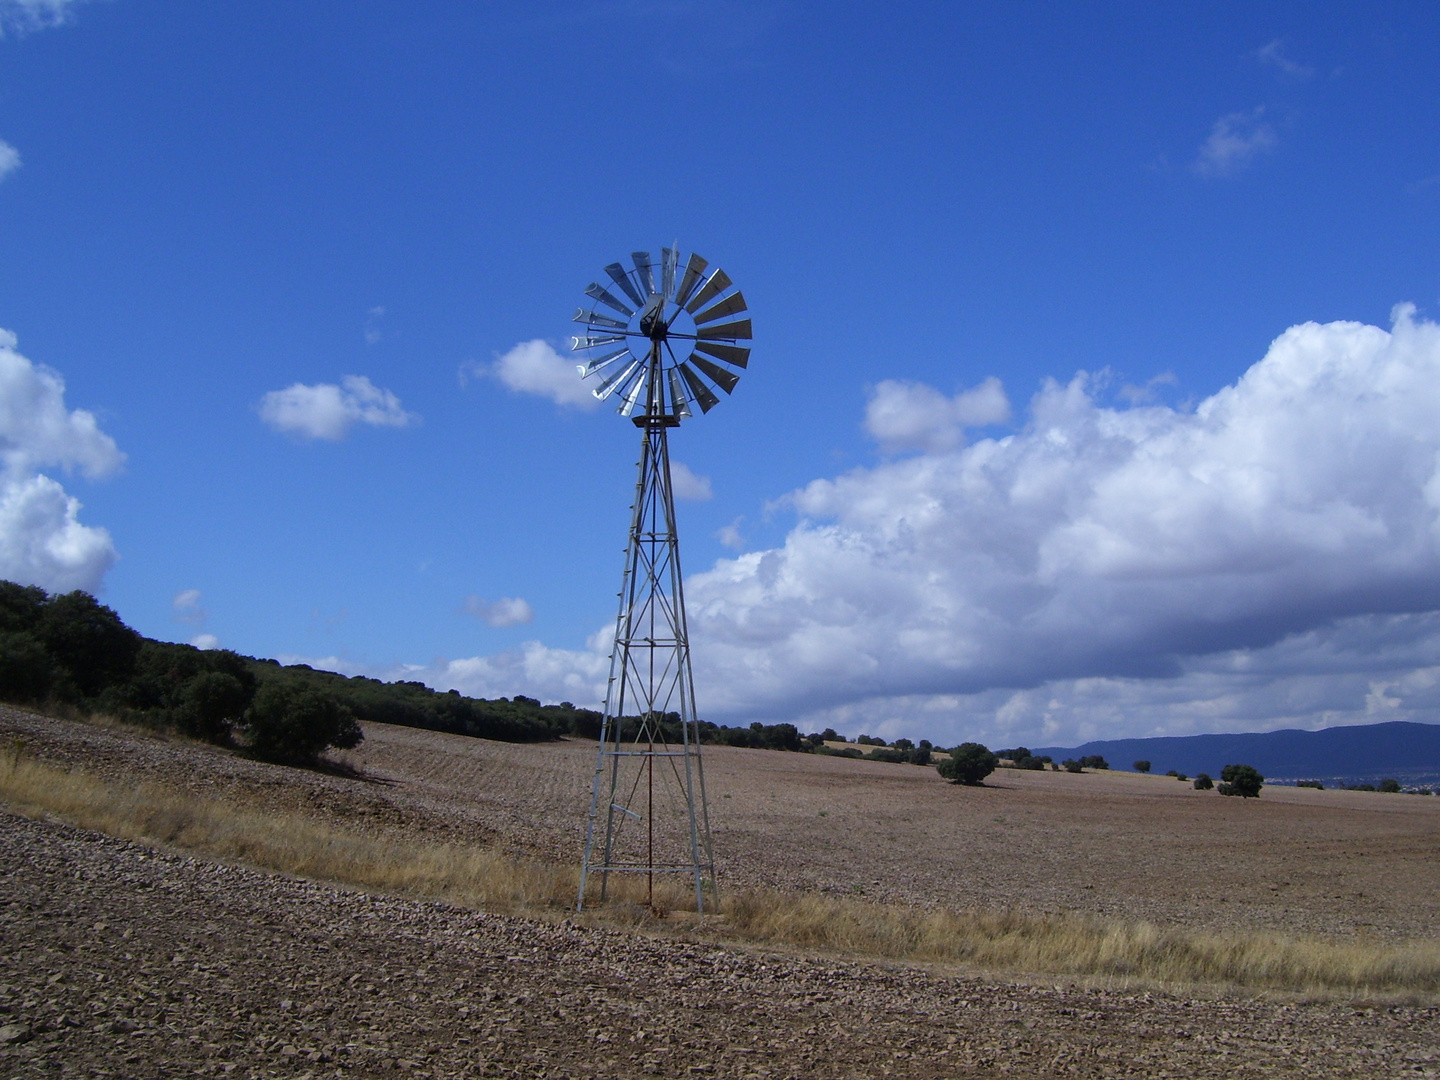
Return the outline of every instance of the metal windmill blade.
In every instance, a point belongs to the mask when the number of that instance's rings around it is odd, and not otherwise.
[[[633,316],[634,310],[626,305],[597,283],[591,283],[585,290],[586,294],[627,316]]]
[[[687,361],[702,372],[728,395],[733,392],[734,387],[738,383],[740,376],[701,356],[697,353],[692,353]]]
[[[662,248],[662,282],[661,291],[667,299],[673,298],[676,281],[679,254],[678,249],[671,247]]]
[[[740,368],[747,368],[750,349],[745,347],[729,345],[703,340],[697,340],[695,346],[697,350],[708,354]]]
[[[605,328],[625,330],[629,323],[582,308],[577,308],[575,315],[572,317],[572,321]]]
[[[687,262],[685,270],[674,298],[676,304],[683,307],[688,301],[693,291],[701,283],[705,271],[708,267],[707,261],[697,254],[692,252]]]
[[[738,291],[694,316],[694,322],[698,325],[712,322],[716,319],[745,312],[747,306],[742,292]]]
[[[746,319],[734,322],[703,327],[697,329],[697,337],[701,339],[714,340],[739,340],[750,339],[752,335],[750,319]]]
[[[643,291],[647,297],[656,291],[654,285],[651,258],[649,252],[633,252],[632,260]]]
[[[717,268],[700,288],[685,305],[685,309],[693,315],[695,311],[730,287],[733,283],[723,269]]]
[[[645,300],[630,280],[628,273],[620,263],[616,262],[605,266],[605,271],[633,302],[637,308],[644,306]]]

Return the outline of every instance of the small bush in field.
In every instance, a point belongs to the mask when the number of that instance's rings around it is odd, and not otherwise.
[[[255,755],[268,761],[301,763],[312,762],[328,747],[346,749],[358,746],[363,739],[363,733],[351,710],[335,696],[288,679],[276,679],[262,685],[240,725]]]
[[[972,785],[980,784],[996,767],[996,756],[983,744],[968,742],[959,745],[952,750],[949,757],[938,762],[937,769],[941,776],[953,783]]]
[[[1134,770],[1141,773],[1149,773],[1151,769],[1151,762],[1147,760],[1138,760],[1133,763]]]
[[[1224,767],[1221,774],[1222,786],[1219,792],[1223,795],[1232,795],[1244,798],[1258,797],[1265,778],[1253,766],[1241,764],[1232,764]]]
[[[1212,779],[1207,773],[1202,772],[1197,774],[1193,782],[1193,788],[1196,790],[1211,790],[1214,786]]]

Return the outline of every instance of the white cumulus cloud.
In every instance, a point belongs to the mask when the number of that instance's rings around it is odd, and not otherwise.
[[[591,392],[592,387],[581,379],[574,360],[563,357],[545,340],[536,339],[518,344],[497,359],[488,372],[513,391],[541,396],[559,405],[586,410],[597,408],[600,404]]]
[[[1278,138],[1272,126],[1264,121],[1264,106],[1246,112],[1235,112],[1222,117],[1214,123],[1210,135],[1199,150],[1194,167],[1202,175],[1217,177],[1232,175],[1245,167],[1259,154],[1273,150],[1278,144]]]
[[[1348,618],[1409,616],[1440,609],[1440,329],[1401,306],[1391,332],[1354,323],[1293,326],[1241,380],[1185,412],[1158,405],[1120,410],[1098,403],[1086,376],[1048,385],[1033,399],[1027,424],[1015,434],[816,481],[791,496],[803,518],[779,548],[721,561],[686,584],[699,687],[720,711],[791,715],[916,695],[964,697],[1088,680],[1168,680],[1187,674],[1204,658],[1251,655]]]
[[[379,427],[406,427],[416,422],[418,417],[404,410],[394,392],[377,387],[366,376],[346,375],[339,384],[294,384],[287,388],[266,393],[259,406],[260,418],[274,430],[302,438],[341,441],[355,424]]]
[[[693,473],[685,464],[672,460],[670,464],[673,494],[676,499],[692,501],[705,501],[714,497],[710,478]]]
[[[534,617],[533,609],[529,603],[522,598],[502,597],[494,601],[488,601],[474,595],[466,598],[462,606],[463,611],[480,619],[492,627],[502,628],[531,623]]]
[[[950,397],[924,384],[898,380],[883,380],[872,389],[866,410],[865,425],[867,432],[889,450],[922,450],[934,452],[952,449],[964,442],[964,428],[1000,424],[1010,419],[1010,405],[999,379],[992,376],[973,388]]]
[[[111,475],[123,465],[124,457],[109,436],[100,431],[93,413],[65,407],[65,385],[59,373],[32,362],[17,351],[18,342],[12,331],[0,330],[0,519],[0,577],[58,592],[80,588],[95,591],[117,555],[108,531],[79,523],[80,503],[40,469],[51,465],[96,479]]]

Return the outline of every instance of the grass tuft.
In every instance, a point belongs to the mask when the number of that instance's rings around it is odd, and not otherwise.
[[[960,964],[979,969],[1305,991],[1433,993],[1440,991],[1440,943],[1427,941],[1390,945],[1243,934],[1212,934],[1075,915],[1036,915],[1017,912],[936,910],[769,889],[726,897],[723,918],[708,931],[738,941],[868,957]],[[51,814],[86,828],[137,841],[169,845],[203,855],[367,889],[509,914],[555,916],[574,907],[577,868],[520,859],[490,848],[389,840],[336,828],[298,813],[213,801],[149,783],[122,789],[80,770],[66,770],[34,760],[17,741],[0,754],[0,798],[28,816]],[[589,918],[616,927],[657,926],[641,876],[616,875],[610,902]],[[669,882],[656,888],[655,909],[693,910],[684,888]]]

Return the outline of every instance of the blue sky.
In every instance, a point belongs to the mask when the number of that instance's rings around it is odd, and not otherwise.
[[[702,717],[1000,743],[1430,718],[1440,698],[1439,402],[1440,12],[1425,3],[1117,5],[706,3],[441,4],[0,0],[0,422],[7,469],[0,509],[0,572],[54,588],[91,587],[143,633],[497,694],[597,702],[634,478],[637,431],[567,385],[569,316],[605,263],[677,240],[727,269],[751,301],[756,354],[733,399],[676,433],[671,452],[695,477],[680,513]]]

